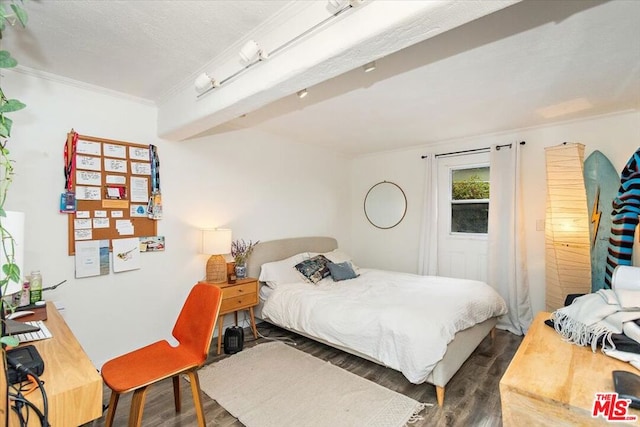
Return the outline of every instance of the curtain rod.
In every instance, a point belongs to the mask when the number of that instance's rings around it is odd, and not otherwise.
[[[436,157],[458,155],[472,153],[481,152],[485,151],[490,150],[491,147],[482,147],[484,148],[471,149],[445,153],[437,154],[434,156]],[[509,143],[511,144],[497,145],[495,149],[499,150],[502,148],[507,147],[511,148],[513,144]],[[525,141],[521,141],[518,145],[525,145],[526,143]],[[428,157],[427,155],[422,155],[420,159],[424,159]]]

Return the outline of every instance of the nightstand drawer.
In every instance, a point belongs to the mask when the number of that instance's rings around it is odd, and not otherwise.
[[[256,282],[252,282],[250,283],[222,288],[223,292],[223,297],[222,295],[223,300],[226,299],[244,295],[251,294],[251,293],[256,294],[257,292]]]
[[[257,296],[256,292],[252,292],[244,295],[239,295],[229,298],[223,299],[220,312],[224,313],[238,310],[244,307],[254,306],[258,303]]]

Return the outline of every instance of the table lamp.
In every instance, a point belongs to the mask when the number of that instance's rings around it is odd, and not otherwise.
[[[213,283],[225,283],[227,280],[227,274],[226,259],[221,255],[230,253],[232,234],[230,229],[211,229],[207,230],[203,230],[202,252],[211,255],[207,262],[206,271],[206,280]]]

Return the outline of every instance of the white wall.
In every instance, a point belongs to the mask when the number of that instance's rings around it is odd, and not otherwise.
[[[536,231],[536,221],[545,218],[546,185],[544,148],[566,142],[579,142],[586,145],[585,158],[594,150],[599,150],[608,157],[619,172],[640,145],[640,112],[634,111],[591,118],[587,120],[568,122],[550,126],[516,130],[504,133],[443,142],[433,145],[363,156],[354,160],[351,169],[352,195],[352,243],[350,248],[356,262],[363,266],[410,272],[417,272],[419,240],[422,212],[424,172],[425,163],[420,156],[429,152],[439,153],[521,141],[527,141],[523,152],[523,180],[525,199],[525,216],[528,265],[532,305],[535,312],[543,310],[545,297],[544,260],[544,231]],[[401,224],[391,230],[380,230],[370,225],[363,214],[363,203],[366,192],[373,185],[382,180],[392,181],[401,186],[405,192],[408,200],[407,214]]]
[[[9,146],[17,172],[5,208],[26,212],[25,272],[40,269],[46,287],[65,279],[67,283],[56,290],[44,293],[45,299],[63,302],[65,319],[97,367],[110,358],[168,335],[189,288],[204,275],[206,256],[199,254],[200,228],[231,227],[235,238],[262,240],[304,235],[329,235],[347,241],[349,187],[348,160],[322,150],[251,131],[232,132],[180,143],[157,140],[156,108],[118,96],[10,71],[3,71],[3,88],[8,96],[26,102],[27,109],[13,115],[14,127]],[[141,254],[141,270],[79,280],[74,279],[74,258],[67,255],[67,216],[58,212],[59,198],[64,186],[62,153],[66,135],[72,127],[81,134],[159,146],[164,217],[158,224],[158,235],[165,235],[167,248],[164,252]]]

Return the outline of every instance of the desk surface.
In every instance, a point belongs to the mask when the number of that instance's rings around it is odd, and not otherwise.
[[[53,304],[48,301],[47,306],[47,313],[48,319],[44,322],[54,337],[49,339],[28,343],[34,345],[45,362],[45,369],[43,374],[40,378],[44,381],[49,404],[49,421],[52,426],[77,426],[102,416],[102,380],[99,374],[62,317]],[[42,397],[37,391],[28,395],[28,399],[42,409]],[[9,426],[17,425],[17,421],[10,416]],[[35,417],[32,417],[29,425],[39,425]],[[0,387],[5,379],[0,377]]]
[[[631,364],[603,355],[599,349],[594,354],[590,347],[582,347],[565,342],[556,331],[543,323],[551,317],[550,313],[542,312],[537,315],[535,319],[500,382],[500,390],[504,426],[520,426],[545,420],[547,425],[599,425],[606,424],[602,418],[595,419],[591,416],[596,393],[614,392],[612,370],[622,370],[640,374]],[[632,409],[631,414],[640,416],[640,411]]]

